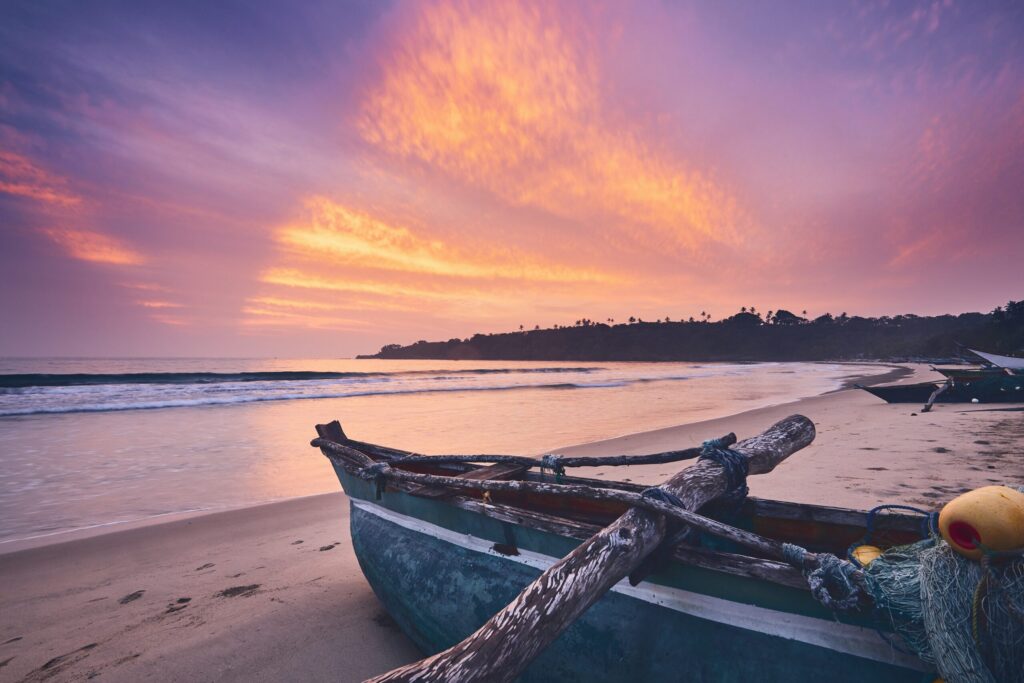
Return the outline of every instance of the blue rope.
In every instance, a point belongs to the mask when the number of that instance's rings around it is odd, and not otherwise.
[[[749,491],[746,481],[749,469],[749,461],[745,456],[727,447],[721,439],[711,439],[703,443],[702,450],[699,460],[707,460],[717,463],[724,471],[727,481],[727,492],[724,498],[730,499],[738,503],[746,497]]]
[[[651,487],[641,491],[641,496],[650,500],[653,500],[679,507],[684,508],[684,504],[681,499],[670,492],[660,487]]]
[[[870,539],[871,535],[874,531],[874,524],[876,515],[882,511],[900,510],[914,513],[922,515],[922,523],[921,534],[923,538],[933,535],[938,533],[938,513],[911,506],[898,504],[887,504],[877,506],[871,509],[867,514],[865,540]]]
[[[783,559],[801,570],[807,581],[811,594],[825,607],[833,611],[843,612],[856,609],[862,600],[862,593],[854,578],[858,570],[853,563],[845,561],[834,555],[826,553],[816,555],[816,565],[808,566],[809,552],[796,544],[783,543]]]
[[[847,558],[859,567],[864,567],[856,558],[853,553],[857,546],[870,543],[875,532],[875,525],[876,517],[879,512],[896,510],[914,513],[922,516],[920,532],[922,539],[939,535],[938,522],[939,513],[907,505],[897,504],[885,504],[874,507],[866,513],[865,534],[860,540],[852,544],[847,550]]]

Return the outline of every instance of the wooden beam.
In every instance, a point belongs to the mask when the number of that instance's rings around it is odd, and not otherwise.
[[[445,651],[371,679],[375,683],[430,681],[469,683],[488,681],[511,682],[556,638],[587,609],[658,547],[665,535],[666,521],[663,515],[632,507],[616,521],[593,536],[527,586],[517,598],[466,639]],[[816,435],[813,423],[804,416],[792,416],[774,425],[763,434],[740,443],[733,448],[747,457],[749,475],[769,472],[792,453],[808,445]],[[675,475],[661,487],[679,499],[687,510],[695,510],[705,503],[727,493],[727,477],[721,465],[703,459]]]
[[[505,480],[518,478],[529,470],[529,466],[516,464],[498,463],[493,465],[470,470],[456,476],[461,479],[482,481],[487,480]],[[458,491],[449,487],[420,485],[409,488],[406,492],[421,497],[440,499],[456,495]]]

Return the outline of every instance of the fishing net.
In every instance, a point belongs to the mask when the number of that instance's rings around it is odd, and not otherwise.
[[[890,624],[904,646],[926,662],[933,663],[943,678],[952,683],[996,683],[1024,681],[1024,557],[985,556],[980,563],[956,554],[942,538],[933,537],[914,544],[891,549],[865,567],[869,588],[880,616]]]

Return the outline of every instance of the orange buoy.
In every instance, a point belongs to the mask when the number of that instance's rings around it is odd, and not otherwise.
[[[863,567],[867,566],[882,554],[882,550],[878,547],[871,545],[859,545],[851,551],[851,556]]]
[[[1024,494],[1012,488],[1004,486],[986,486],[963,494],[946,504],[939,515],[939,530],[942,536],[957,553],[972,559],[980,559],[985,549],[1000,552],[1024,548]]]

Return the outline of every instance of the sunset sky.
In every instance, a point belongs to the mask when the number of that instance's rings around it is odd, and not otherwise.
[[[0,355],[119,355],[344,356],[375,351],[381,345],[596,319],[687,317],[707,310],[717,320],[745,306],[867,315],[982,311],[1024,295],[1024,2],[932,2],[448,2],[67,2],[4,2],[0,23]]]

